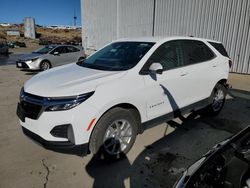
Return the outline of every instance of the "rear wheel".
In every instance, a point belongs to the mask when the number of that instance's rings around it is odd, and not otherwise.
[[[49,61],[42,61],[40,64],[40,69],[43,71],[47,70],[51,68],[51,65]]]
[[[135,141],[137,133],[137,128],[138,130],[136,119],[130,111],[126,109],[120,108],[113,108],[101,117],[93,131],[90,141],[90,150],[97,158],[106,160],[122,158],[125,154],[129,152]]]
[[[224,105],[227,92],[226,89],[227,88],[223,85],[218,83],[215,87],[211,96],[212,97],[211,99],[212,103],[202,110],[202,114],[212,116],[218,115],[219,113],[222,109]]]
[[[78,60],[78,62],[82,61],[86,58],[83,57],[80,57]]]

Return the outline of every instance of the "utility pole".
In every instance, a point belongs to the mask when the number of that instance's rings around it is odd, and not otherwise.
[[[156,9],[156,0],[153,0],[153,18],[152,31],[152,35],[154,38],[155,34],[155,17],[156,11],[155,13]]]
[[[117,34],[116,38],[119,39],[120,35],[120,15],[119,17],[120,11],[120,0],[117,0],[117,4],[115,5],[117,5],[116,10],[116,36]]]

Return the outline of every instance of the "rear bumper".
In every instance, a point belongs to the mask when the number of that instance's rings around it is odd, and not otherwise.
[[[80,145],[75,145],[72,143],[68,141],[48,141],[44,139],[36,134],[30,131],[22,126],[23,133],[28,137],[40,145],[49,150],[50,150],[62,153],[79,155],[80,156],[85,156],[89,153],[88,144],[88,143]]]

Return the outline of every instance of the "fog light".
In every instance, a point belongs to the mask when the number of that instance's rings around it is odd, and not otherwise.
[[[73,130],[72,125],[69,125],[67,131],[67,135],[68,139],[71,143],[75,143],[74,133]]]

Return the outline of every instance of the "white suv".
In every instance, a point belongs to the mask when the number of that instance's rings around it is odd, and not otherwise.
[[[150,126],[159,124],[168,121],[185,113],[202,109],[209,115],[217,115],[224,105],[228,75],[231,62],[223,46],[220,42],[190,37],[169,37],[167,38],[146,38],[118,40],[107,45],[83,61],[55,68],[38,74],[26,82],[20,93],[20,101],[17,108],[17,114],[25,134],[46,148],[62,152],[74,152],[82,155],[91,152],[99,156],[117,158],[128,152],[134,143],[137,135]]]

